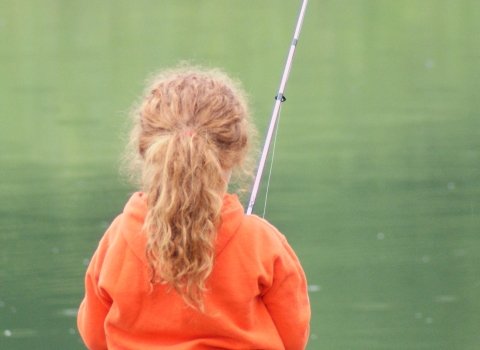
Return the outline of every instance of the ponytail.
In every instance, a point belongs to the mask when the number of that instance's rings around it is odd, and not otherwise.
[[[149,234],[146,250],[148,259],[152,267],[154,281],[157,270],[162,283],[168,283],[191,304],[200,305],[205,287],[205,281],[211,272],[214,258],[214,242],[216,234],[216,228],[220,221],[220,212],[222,204],[221,191],[225,184],[221,176],[222,170],[218,162],[205,147],[205,141],[196,136],[178,133],[157,141],[148,151],[145,158],[144,173],[151,179],[145,179],[150,185],[147,191],[148,209],[145,227]]]
[[[249,144],[248,134],[250,130],[246,100],[242,91],[235,82],[219,71],[204,71],[197,68],[183,67],[159,75],[136,113],[136,124],[131,135],[133,144],[137,151],[143,190],[147,195],[148,210],[144,225],[147,235],[146,256],[152,270],[151,283],[157,282],[168,285],[179,293],[187,304],[204,312],[203,301],[207,278],[212,272],[215,256],[215,244],[216,234],[221,222],[222,199],[228,184],[224,173],[234,167],[242,167],[245,161]]]

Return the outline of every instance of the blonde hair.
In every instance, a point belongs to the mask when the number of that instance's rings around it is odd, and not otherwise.
[[[217,230],[221,223],[221,211],[224,193],[228,186],[225,171],[234,168],[241,168],[246,163],[250,142],[249,136],[254,130],[249,121],[249,113],[246,96],[238,83],[219,70],[193,67],[184,64],[176,68],[160,72],[149,86],[141,103],[134,113],[134,126],[131,132],[131,145],[134,151],[143,189],[147,196],[148,210],[144,226],[148,236],[146,255],[152,270],[151,282],[167,283],[178,292],[188,305],[203,311],[203,295],[206,290],[206,280],[212,271],[215,255],[215,241]]]

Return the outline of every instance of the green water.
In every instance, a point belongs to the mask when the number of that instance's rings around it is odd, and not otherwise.
[[[282,109],[266,216],[285,233],[304,265],[309,281],[313,315],[308,349],[351,350],[393,349],[480,350],[480,2],[473,0],[310,0]],[[156,1],[0,0],[0,349],[84,349],[76,329],[75,314],[83,293],[83,277],[88,261],[108,223],[121,211],[131,189],[118,172],[125,131],[125,115],[142,90],[144,78],[153,71],[185,59],[212,66],[219,66],[241,79],[250,95],[258,129],[265,131],[301,1],[237,1],[205,0]],[[258,200],[256,212],[263,212],[263,199]]]

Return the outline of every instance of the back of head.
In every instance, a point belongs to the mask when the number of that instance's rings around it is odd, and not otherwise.
[[[152,268],[152,281],[165,283],[176,289],[189,305],[203,309],[202,296],[205,289],[205,282],[212,270],[215,252],[214,247],[216,232],[221,220],[222,198],[228,184],[224,173],[233,168],[242,167],[249,149],[249,114],[245,95],[237,83],[219,70],[206,70],[196,67],[183,66],[159,73],[148,89],[140,106],[135,113],[135,125],[131,134],[132,145],[138,156],[143,190],[147,195],[148,207],[145,228],[148,235],[147,256]]]

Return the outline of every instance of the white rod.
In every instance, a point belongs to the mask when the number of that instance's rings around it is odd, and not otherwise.
[[[288,78],[291,67],[296,46],[303,21],[308,0],[303,0],[295,31],[294,36],[287,58],[279,89],[274,106],[262,153],[252,189],[250,199],[245,213],[248,215],[252,214],[259,188],[268,153],[272,137],[278,117],[280,106],[284,97],[284,91]]]

